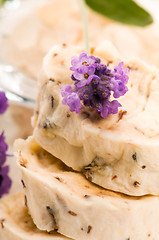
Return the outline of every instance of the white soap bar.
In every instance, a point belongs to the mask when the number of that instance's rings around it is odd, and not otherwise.
[[[22,140],[16,142],[16,147],[19,153],[18,161],[22,174],[23,181],[25,186],[24,190],[26,195],[27,203],[30,213],[36,225],[39,229],[48,231],[55,230],[64,235],[77,240],[107,240],[125,240],[132,239],[130,240],[152,239],[157,240],[159,235],[159,230],[158,226],[159,218],[159,197],[155,196],[135,197],[131,197],[103,189],[91,183],[87,180],[79,173],[73,172],[60,161],[36,145],[34,141],[30,139],[26,141]]]
[[[101,118],[98,114],[92,112],[84,106],[80,114],[70,112],[69,107],[62,104],[61,87],[62,84],[73,83],[70,77],[72,72],[69,70],[71,63],[71,56],[75,55],[79,56],[80,49],[63,45],[58,45],[53,48],[44,59],[43,70],[43,75],[39,82],[39,96],[35,113],[34,124],[35,128],[34,132],[34,136],[36,140],[42,147],[53,155],[60,159],[68,166],[78,171],[82,171],[89,180],[105,188],[130,195],[138,196],[148,194],[159,195],[159,156],[158,152],[159,146],[159,80],[157,70],[138,60],[134,60],[130,62],[125,62],[125,66],[130,68],[128,87],[128,91],[124,96],[119,98],[119,102],[122,104],[122,108],[120,108],[118,114],[110,115],[106,120]],[[92,54],[96,56],[101,56],[104,63],[110,63],[110,69],[121,61],[113,46],[110,43],[106,42],[95,48]]]
[[[63,236],[57,233],[52,232],[52,233],[43,232],[37,229],[28,213],[28,209],[25,205],[25,197],[23,193],[18,193],[20,194],[7,196],[0,200],[0,240],[69,240],[69,238]]]

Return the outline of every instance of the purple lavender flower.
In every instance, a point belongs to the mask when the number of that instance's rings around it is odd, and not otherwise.
[[[4,132],[2,132],[0,136],[0,166],[1,166],[5,163],[7,155],[6,153],[8,149],[8,145],[6,144],[5,139]]]
[[[5,139],[4,132],[2,132],[0,136],[0,199],[4,194],[8,193],[11,186],[11,180],[8,175],[9,170],[9,166],[3,166],[6,160],[7,156],[10,156],[7,153],[8,147],[7,142],[6,144]],[[0,114],[3,114],[6,110],[8,107],[8,100],[4,92],[0,91]]]
[[[2,91],[0,91],[0,114],[3,114],[6,110],[8,107],[8,100],[4,92]]]
[[[97,66],[96,61],[97,59],[93,56],[86,56],[88,55],[84,52],[82,52],[79,57],[72,57],[71,63],[72,65],[73,66],[69,69],[75,72],[72,75],[72,80],[75,81],[76,84],[79,88],[89,84],[91,81],[91,77],[95,72]]]
[[[113,93],[113,98],[118,98],[123,95],[129,90],[126,86],[128,79],[128,75],[129,69],[123,67],[124,63],[120,62],[117,66],[114,67],[114,70],[109,69],[105,64],[102,64],[100,59],[93,56],[89,56],[84,52],[78,57],[73,57],[71,62],[72,66],[70,69],[74,71],[71,77],[74,82],[74,86],[67,85],[62,87],[62,95],[63,99],[62,103],[70,107],[70,111],[74,111],[79,114],[82,105],[81,100],[85,106],[95,108],[102,117],[106,119],[109,114],[116,114],[118,111],[118,107],[121,107],[121,104],[116,100],[110,101],[111,93]]]
[[[89,56],[84,52],[82,52],[79,57],[76,56],[72,57],[71,61],[72,67],[71,66],[70,70],[74,71],[78,70],[81,66],[87,65],[85,66],[90,66],[94,64],[96,60],[97,59],[93,56]]]
[[[114,68],[114,72],[113,75],[114,77],[111,82],[113,87],[112,86],[112,91],[114,92],[113,96],[115,97],[113,98],[119,98],[119,97],[124,95],[128,90],[127,86],[124,84],[127,84],[128,80],[128,78],[127,74],[129,71],[129,69],[127,68],[123,68],[124,63],[122,62],[120,62],[117,67],[116,65]]]
[[[79,87],[79,88],[89,84],[91,81],[91,77],[94,73],[95,71],[95,67],[93,66],[87,66],[85,65],[79,68],[77,69],[79,70],[74,71],[73,76],[73,78],[76,83],[77,87]]]
[[[75,111],[76,113],[80,113],[82,104],[81,104],[79,96],[76,92],[74,92],[72,87],[70,85],[66,85],[62,87],[61,86],[63,101],[61,102],[65,105],[68,105],[70,107],[70,111],[73,112]]]
[[[108,114],[116,114],[118,111],[118,107],[121,107],[121,104],[116,100],[111,101],[110,103],[109,99],[107,102],[106,100],[103,104],[103,107],[101,111],[101,116],[105,119],[107,118]]]
[[[11,186],[11,180],[8,175],[9,169],[9,167],[7,166],[3,166],[5,167],[0,167],[0,199],[4,194],[8,193]]]
[[[8,156],[10,156],[6,153],[8,149],[8,145],[6,144],[5,139],[4,132],[2,132],[2,134],[0,136],[0,199],[4,194],[8,193],[11,186],[11,180],[8,175],[9,170],[9,166],[3,166],[6,160],[7,155]]]

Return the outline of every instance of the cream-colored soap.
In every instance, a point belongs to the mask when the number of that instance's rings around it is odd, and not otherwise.
[[[60,161],[44,150],[37,146],[34,140],[31,138],[26,141],[22,140],[18,140],[16,143],[16,148],[19,154],[18,160],[20,169],[22,173],[23,181],[25,185],[24,191],[25,191],[29,211],[35,223],[39,229],[50,231],[55,229],[60,233],[73,239],[84,240],[105,240],[107,239],[112,240],[129,240],[127,239],[135,240],[148,239],[158,240],[159,232],[158,224],[159,220],[159,197],[155,196],[136,197],[132,197],[106,190],[91,183],[83,177],[81,173],[73,172]]]
[[[3,240],[68,240],[70,239],[54,232],[50,233],[38,230],[34,224],[29,214],[28,215],[28,210],[26,206],[25,205],[25,197],[23,193],[18,193],[20,194],[13,195],[9,195],[0,200],[0,239]]]
[[[34,136],[37,142],[46,150],[61,160],[67,165],[75,170],[80,171],[91,181],[107,189],[131,195],[137,196],[149,194],[159,195],[159,156],[158,152],[159,146],[159,84],[158,71],[154,68],[140,61],[135,59],[130,62],[124,61],[126,67],[130,68],[128,87],[128,91],[123,97],[118,98],[122,106],[117,114],[109,116],[106,120],[101,118],[97,113],[91,111],[84,106],[80,114],[70,112],[69,107],[62,104],[61,85],[73,82],[70,77],[71,56],[78,55],[83,49],[68,46],[58,45],[53,48],[44,59],[43,68],[43,75],[39,82],[39,97],[37,103],[34,125]],[[111,43],[106,42],[98,46],[92,51],[93,55],[101,57],[103,62],[107,64],[112,62],[109,66],[111,69],[121,61],[119,55]]]

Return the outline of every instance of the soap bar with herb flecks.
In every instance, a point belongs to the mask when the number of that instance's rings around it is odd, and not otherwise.
[[[27,199],[26,198],[23,193],[19,193],[15,195],[9,195],[0,200],[0,239],[3,240],[70,240],[70,239],[59,234],[55,232],[49,233],[43,231],[43,232],[38,229],[37,229],[30,216],[27,207],[24,205],[27,203],[25,199]]]
[[[129,240],[139,240],[143,239],[147,240],[151,239],[158,240],[159,232],[158,224],[159,220],[159,197],[154,196],[136,197],[132,197],[106,190],[95,185],[86,180],[80,173],[74,172],[60,161],[44,150],[37,145],[36,144],[34,139],[31,138],[26,141],[22,140],[18,140],[16,143],[16,150],[22,153],[17,160],[20,160],[19,165],[22,174],[24,189],[27,201],[27,205],[30,213],[35,223],[39,229],[49,231],[54,230],[73,239],[80,240],[98,240],[96,239],[104,240],[108,239],[113,240]],[[28,162],[25,167],[21,163],[21,158],[28,159]]]
[[[130,69],[128,85],[128,92],[123,96],[118,99],[122,106],[117,114],[109,115],[107,119],[102,119],[98,113],[93,109],[88,108],[84,106],[79,114],[70,111],[68,106],[62,104],[61,85],[73,83],[71,76],[72,72],[69,69],[71,65],[71,56],[78,56],[81,49],[64,45],[58,45],[53,48],[44,59],[43,68],[43,75],[39,84],[39,96],[35,113],[34,130],[34,136],[37,142],[46,150],[63,161],[67,165],[75,170],[83,172],[87,179],[105,188],[130,195],[138,196],[149,194],[159,195],[159,156],[158,152],[159,146],[159,80],[157,70],[138,60],[133,60],[130,62],[124,62],[124,66]],[[111,69],[121,61],[111,45],[106,43],[98,46],[92,50],[92,55],[101,57],[103,63],[107,64]]]

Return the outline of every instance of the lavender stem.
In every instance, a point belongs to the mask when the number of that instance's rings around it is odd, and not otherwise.
[[[82,19],[84,32],[84,38],[86,51],[89,56],[90,54],[89,38],[88,23],[88,19],[86,11],[86,7],[85,0],[79,0],[79,1],[81,12]]]

